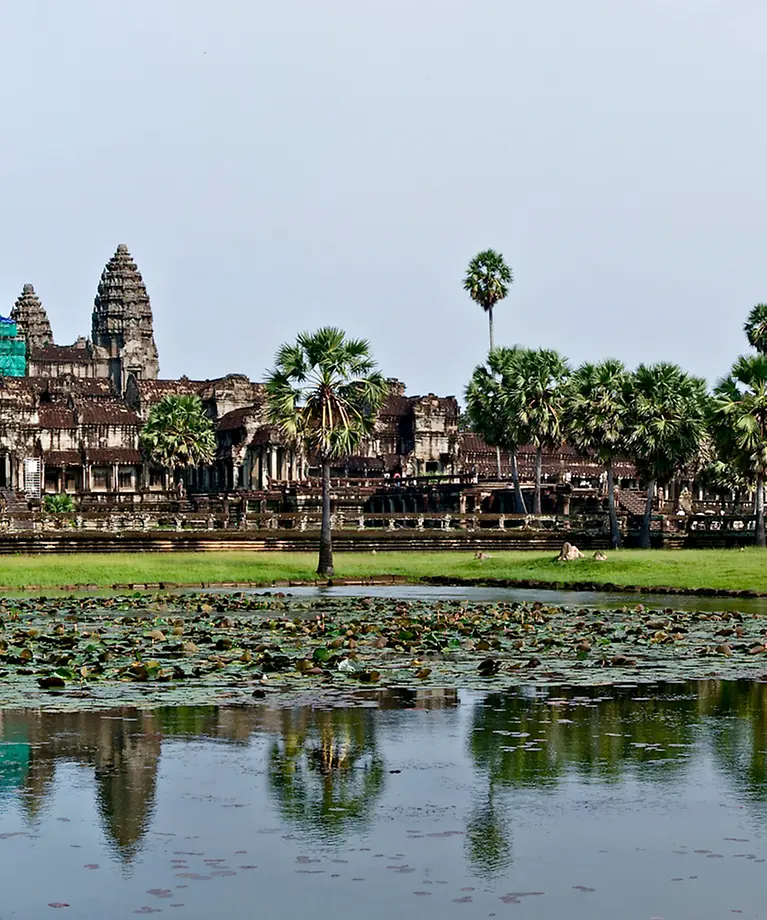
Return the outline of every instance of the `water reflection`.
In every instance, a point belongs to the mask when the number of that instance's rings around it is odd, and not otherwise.
[[[348,709],[317,711],[304,708],[281,712],[280,732],[269,751],[269,777],[270,789],[284,820],[298,827],[313,830],[320,828],[326,833],[343,833],[354,822],[366,822],[384,788],[384,762],[377,745],[375,727],[375,712],[371,709]]]
[[[387,794],[396,795],[388,752],[393,744],[405,744],[428,760],[427,739],[418,732],[442,709],[457,709],[460,696],[454,691],[370,690],[347,708],[175,707],[142,712],[127,708],[103,713],[6,712],[0,715],[0,817],[11,801],[18,801],[28,824],[35,827],[57,787],[57,769],[69,762],[92,771],[94,793],[104,833],[125,862],[133,860],[151,826],[158,794],[158,769],[165,744],[215,738],[241,747],[246,755],[255,738],[266,743],[251,754],[263,766],[263,789],[285,825],[314,839],[339,840],[369,827]],[[767,683],[714,681],[685,685],[542,692],[526,689],[510,694],[460,695],[464,720],[449,723],[451,731],[465,731],[465,743],[458,737],[444,749],[467,758],[471,774],[470,790],[460,801],[466,856],[477,876],[503,875],[513,860],[514,817],[520,794],[528,790],[551,795],[569,780],[615,786],[626,779],[667,785],[687,779],[693,760],[706,756],[744,803],[767,800]],[[435,722],[444,733],[448,722]]]

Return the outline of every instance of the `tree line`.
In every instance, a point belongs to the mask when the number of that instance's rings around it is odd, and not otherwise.
[[[767,304],[754,305],[743,328],[754,352],[740,356],[710,392],[705,381],[670,362],[642,364],[630,371],[617,358],[585,363],[573,370],[564,357],[551,348],[494,347],[492,320],[494,307],[507,296],[513,277],[501,254],[488,249],[471,260],[463,286],[489,316],[490,350],[486,362],[477,366],[466,390],[467,414],[472,428],[490,445],[509,452],[518,513],[528,513],[519,482],[516,457],[520,447],[530,445],[536,448],[533,513],[540,513],[542,453],[567,444],[603,464],[606,473],[612,546],[620,546],[613,471],[617,460],[631,461],[648,493],[639,544],[649,548],[651,516],[656,489],[678,476],[703,481],[715,489],[753,492],[757,545],[765,547],[764,480],[767,469]]]

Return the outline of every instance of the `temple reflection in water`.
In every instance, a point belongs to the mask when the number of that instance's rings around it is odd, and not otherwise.
[[[425,743],[407,710],[422,710],[421,718],[460,706],[457,691],[422,690],[372,690],[360,695],[359,705],[342,708],[302,706],[280,709],[259,705],[243,707],[168,707],[143,712],[130,708],[80,713],[21,711],[0,713],[0,815],[15,801],[33,828],[56,790],[58,769],[67,762],[92,771],[94,795],[105,835],[124,861],[131,862],[151,825],[158,793],[158,770],[165,741],[210,738],[246,747],[260,737],[264,746],[252,755],[262,759],[264,791],[283,824],[331,840],[365,829],[388,790],[390,746],[405,739],[413,750]],[[629,776],[653,782],[684,776],[691,758],[703,749],[745,802],[767,799],[767,683],[711,681],[687,685],[535,691],[521,690],[513,694],[461,695],[460,732],[453,743],[468,757],[474,774],[473,792],[459,803],[465,811],[466,854],[477,872],[489,876],[503,871],[513,858],[513,807],[515,791],[531,787],[554,790],[570,775],[612,785]]]

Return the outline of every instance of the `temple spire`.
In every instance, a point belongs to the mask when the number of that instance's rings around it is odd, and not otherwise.
[[[32,284],[25,284],[21,293],[11,311],[11,319],[15,321],[19,334],[25,337],[28,349],[36,349],[48,344],[53,344],[53,334],[48,316]]]
[[[153,320],[150,300],[141,274],[126,245],[121,243],[103,271],[99,283],[92,318],[92,339],[95,346],[106,350],[109,358],[120,362],[119,379],[115,368],[115,381],[120,392],[130,372],[147,379],[156,379],[159,373],[158,356],[153,333]]]

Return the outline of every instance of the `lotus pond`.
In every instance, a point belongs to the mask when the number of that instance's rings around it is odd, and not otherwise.
[[[758,610],[671,608],[659,603],[565,604],[570,597],[460,594],[356,597],[337,591],[287,594],[248,592],[4,599],[0,601],[0,854],[3,883],[0,917],[38,918],[52,913],[92,920],[160,913],[187,918],[240,917],[498,917],[517,914],[540,920],[767,917],[762,885],[767,856],[767,623]]]
[[[58,709],[102,708],[113,704],[167,705],[236,702],[246,705],[275,696],[295,702],[343,700],[359,686],[503,689],[526,684],[541,686],[591,686],[626,682],[718,678],[758,678],[767,673],[767,619],[754,610],[677,609],[636,604],[612,608],[555,604],[553,591],[545,601],[499,599],[477,601],[461,598],[320,595],[296,596],[267,592],[196,593],[183,594],[0,599],[0,707],[33,706]]]

